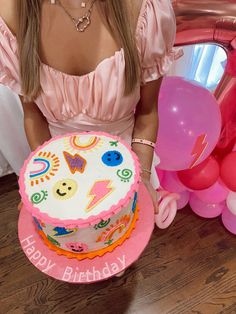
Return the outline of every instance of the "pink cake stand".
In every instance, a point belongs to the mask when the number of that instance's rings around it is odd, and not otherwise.
[[[148,243],[150,239],[154,226],[154,215],[152,202],[146,188],[142,185],[140,185],[138,204],[139,206],[139,217],[135,228],[131,234],[130,238],[125,241],[122,245],[115,248],[113,252],[107,253],[101,257],[97,257],[92,259],[85,259],[81,261],[74,258],[70,259],[64,256],[60,256],[55,252],[49,249],[38,234],[32,219],[32,215],[23,207],[21,210],[18,223],[18,235],[23,250],[30,262],[41,271],[50,276],[61,281],[80,284],[85,283],[91,283],[105,280],[122,272],[138,259]]]

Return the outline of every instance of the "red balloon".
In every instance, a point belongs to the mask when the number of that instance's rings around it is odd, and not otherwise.
[[[178,176],[181,182],[188,188],[194,190],[199,190],[206,189],[210,187],[218,180],[220,171],[218,162],[217,161],[213,156],[210,156],[204,161],[200,164],[196,166],[191,169],[184,170],[178,172]]]
[[[229,189],[235,192],[236,192],[236,151],[228,154],[222,161],[220,171],[220,175],[222,180]]]

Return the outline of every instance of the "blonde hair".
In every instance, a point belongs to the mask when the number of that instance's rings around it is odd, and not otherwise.
[[[40,30],[40,21],[42,0],[17,0],[18,24],[18,30],[17,35],[18,45],[18,49],[20,60],[20,74],[22,91],[25,99],[34,100],[40,92],[40,61],[39,52]],[[99,5],[110,29],[111,34],[114,34],[114,37],[118,44],[124,49],[125,61],[125,95],[129,94],[135,87],[139,79],[140,68],[137,48],[135,42],[135,28],[131,26],[127,12],[126,4],[124,0],[100,0]]]

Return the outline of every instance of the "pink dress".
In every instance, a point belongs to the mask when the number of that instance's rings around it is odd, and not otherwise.
[[[124,96],[124,75],[125,65],[123,48],[110,57],[105,59],[96,66],[95,70],[85,75],[79,76],[68,75],[41,63],[40,69],[42,93],[38,97],[35,102],[48,121],[52,136],[75,131],[102,131],[117,135],[130,142],[134,125],[134,110],[140,98],[140,85],[159,78],[167,73],[173,60],[177,58],[177,50],[173,49],[176,31],[175,17],[170,0],[143,0],[136,31],[136,42],[139,54],[142,72],[139,84],[129,96]],[[19,77],[19,61],[17,51],[17,40],[0,16],[0,83],[6,85],[19,95],[21,94],[21,89]],[[155,188],[158,184],[157,180],[153,179]],[[154,159],[154,165],[158,162]]]

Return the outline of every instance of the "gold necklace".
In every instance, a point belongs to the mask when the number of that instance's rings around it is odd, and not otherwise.
[[[91,23],[91,15],[93,7],[94,4],[96,0],[93,0],[91,4],[89,9],[88,10],[82,17],[76,18],[73,17],[62,4],[60,0],[58,0],[58,3],[59,5],[72,21],[74,23],[76,30],[80,32],[84,32]],[[82,2],[81,7],[82,5],[85,2]],[[86,3],[85,6],[86,8]]]

